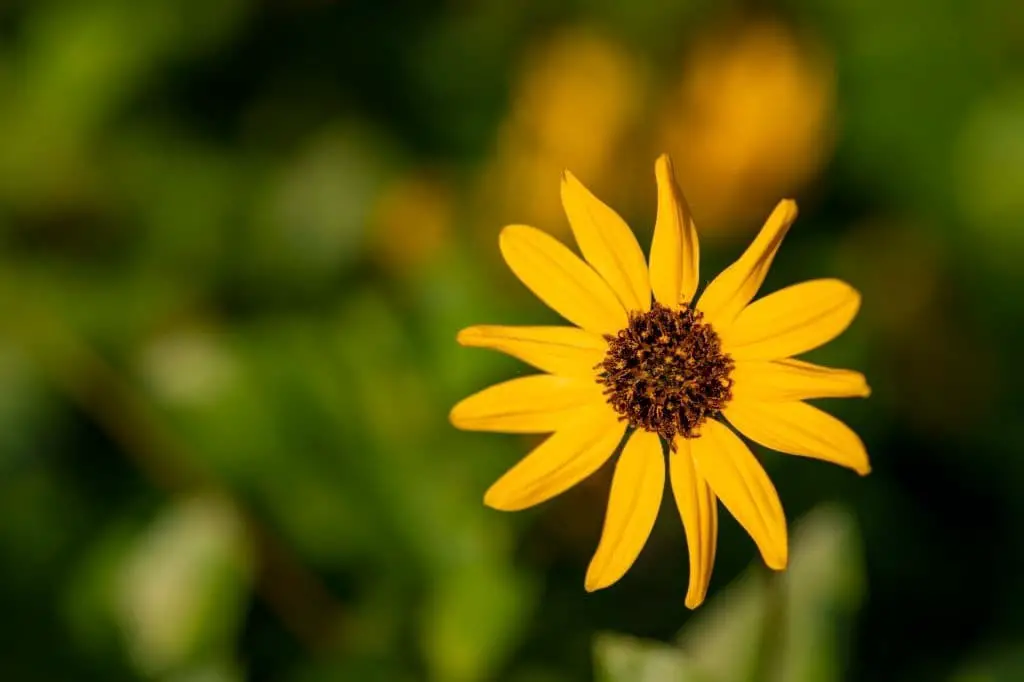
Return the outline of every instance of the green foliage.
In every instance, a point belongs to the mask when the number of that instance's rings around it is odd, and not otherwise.
[[[172,0],[7,0],[0,13],[0,681],[60,680],[457,682],[658,681],[1020,680],[1024,442],[1018,431],[1024,202],[1024,87],[1019,2],[838,0],[765,3],[507,2]],[[842,276],[864,293],[863,312],[851,331],[813,359],[865,370],[874,390],[870,400],[833,408],[866,439],[875,471],[866,479],[801,458],[765,457],[794,528],[791,569],[769,578],[736,524],[724,519],[709,602],[692,616],[685,609],[686,551],[674,510],[666,510],[641,558],[619,585],[589,596],[582,587],[607,497],[606,471],[539,510],[505,516],[481,504],[487,486],[536,442],[532,438],[456,432],[446,421],[452,403],[490,383],[532,371],[504,357],[455,344],[457,329],[473,323],[552,323],[558,318],[528,297],[500,262],[496,236],[503,223],[531,222],[566,237],[557,203],[558,171],[568,165],[646,236],[654,220],[652,162],[670,136],[701,152],[686,171],[725,198],[691,195],[707,264],[729,263],[779,196],[797,196],[803,213],[776,260],[767,289],[810,277]],[[807,83],[765,55],[727,70],[739,88],[689,50],[710,37],[724,45],[768,17],[820,49],[807,59],[834,79]],[[821,105],[823,130],[800,131],[800,114]],[[748,157],[728,147],[737,139],[757,152]],[[792,87],[779,97],[765,83]]]
[[[232,679],[219,672],[225,666],[209,664],[231,659],[251,581],[253,557],[246,541],[243,523],[223,500],[199,498],[182,503],[154,523],[129,552],[114,577],[112,609],[123,630],[131,657],[147,675],[172,679]]]
[[[794,526],[790,564],[787,572],[770,575],[760,566],[753,567],[728,587],[719,593],[687,623],[675,646],[618,636],[604,636],[596,642],[595,657],[606,682],[750,682],[769,681],[806,682],[840,682],[848,678],[844,673],[850,631],[863,594],[864,571],[860,543],[854,520],[846,510],[824,507],[811,512]]]

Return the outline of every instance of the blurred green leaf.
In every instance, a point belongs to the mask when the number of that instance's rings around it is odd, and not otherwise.
[[[595,654],[598,682],[711,682],[715,679],[703,672],[683,651],[669,645],[618,635],[606,634],[598,637],[595,642]]]
[[[703,671],[717,682],[743,682],[756,679],[768,617],[769,579],[761,565],[755,565],[736,581],[711,599],[696,612],[680,635],[679,642],[682,651],[690,657],[694,666]]]
[[[828,506],[815,509],[797,522],[792,532],[789,568],[785,572],[768,576],[759,564],[696,613],[680,637],[680,646],[700,668],[709,672],[720,682],[774,680],[778,682],[838,682],[843,679],[845,641],[863,594],[863,562],[855,522],[849,511]]]
[[[250,233],[245,235],[246,247],[242,253],[248,287],[264,295],[274,294],[281,287],[306,287],[331,281],[361,254],[373,205],[393,164],[386,139],[369,126],[350,124],[334,126],[311,135],[293,157],[282,162],[256,200]]]
[[[1012,90],[991,94],[977,105],[964,127],[957,148],[956,196],[971,237],[970,243],[984,261],[995,265],[1010,276],[1017,274],[1021,254],[1024,250],[1024,192],[1020,191],[1024,183],[1024,86],[1016,84]]]
[[[631,681],[666,682],[695,680],[717,682],[840,682],[843,678],[845,638],[863,592],[863,567],[854,518],[841,508],[819,507],[797,522],[791,540],[790,565],[786,572],[768,576],[760,565],[753,566],[746,574],[699,609],[679,637],[678,647],[605,634],[595,643],[598,666],[607,682]]]
[[[853,620],[860,607],[865,592],[864,563],[855,518],[848,510],[838,507],[818,507],[802,519],[795,529],[790,567],[781,580],[784,601],[782,622],[786,634],[778,640],[783,648],[775,678],[779,682],[838,682],[846,678],[844,672]]]
[[[1024,679],[1024,642],[1017,643],[995,648],[989,648],[983,652],[970,657],[971,661],[963,666],[948,678],[949,682],[1017,682]]]
[[[481,682],[492,680],[520,634],[532,602],[522,576],[503,563],[492,560],[485,553],[476,561],[466,562],[461,568],[440,573],[425,608],[422,624],[424,651],[432,679],[441,682]]]
[[[208,662],[230,658],[245,608],[252,571],[252,556],[242,523],[228,502],[216,497],[205,496],[179,503],[157,520],[140,539],[123,565],[116,597],[116,607],[129,648],[139,669],[148,674],[184,674],[198,669],[199,676],[214,675],[213,679],[225,679],[220,668],[205,669]]]
[[[246,677],[240,667],[229,660],[215,660],[168,676],[160,682],[244,682]]]
[[[54,201],[68,197],[99,199],[106,179],[94,171],[100,161],[100,140],[126,100],[130,100],[172,57],[181,52],[201,52],[229,36],[246,11],[244,0],[170,2],[160,1],[137,3],[114,0],[90,0],[73,3],[37,2],[25,18],[16,46],[18,58],[9,61],[14,67],[7,73],[0,71],[0,124],[3,128],[5,153],[0,156],[0,198],[46,210]]]

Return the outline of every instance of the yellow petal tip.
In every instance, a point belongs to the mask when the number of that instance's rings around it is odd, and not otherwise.
[[[779,224],[783,225],[783,235],[788,227],[794,223],[798,216],[799,212],[797,202],[793,199],[787,198],[779,201],[770,218],[771,219],[777,219]]]
[[[456,334],[456,342],[463,346],[469,346],[473,345],[473,341],[478,335],[478,331],[476,327],[470,327],[461,330]]]
[[[498,237],[498,241],[499,249],[504,255],[507,244],[509,230],[514,226],[503,226],[499,232]]]
[[[592,560],[587,570],[584,582],[584,587],[586,592],[591,593],[608,587],[616,582],[621,576],[616,577],[608,573],[607,566],[600,564],[596,561]]]
[[[564,169],[561,173],[560,194],[563,205],[569,212],[568,204],[573,198],[584,194],[589,195],[590,193],[579,179],[568,169]]]
[[[698,597],[691,597],[688,595],[684,601],[684,605],[690,610],[694,610],[703,604],[705,597],[703,594]]]
[[[788,549],[788,539],[780,546],[771,547],[767,553],[762,546],[761,551],[762,557],[766,565],[771,569],[775,571],[783,571],[787,569],[789,556]]]
[[[564,169],[561,173],[560,191],[563,203],[563,206],[567,200],[566,192],[580,193],[581,192],[589,194],[589,192],[580,180],[568,169]]]
[[[472,396],[458,402],[450,409],[448,417],[451,424],[457,428],[463,430],[472,430],[472,426],[473,421],[472,414],[472,406],[470,403]],[[467,404],[469,404],[469,408],[467,411]]]
[[[502,506],[499,502],[499,497],[494,491],[493,487],[485,492],[483,499],[484,505],[496,510],[502,510]]]
[[[501,228],[498,235],[499,249],[504,253],[505,249],[509,246],[509,240],[515,237],[517,234],[521,236],[528,234],[534,231],[538,231],[537,228],[521,224],[510,224]]]
[[[655,175],[657,182],[661,185],[667,186],[675,183],[675,177],[674,166],[670,156],[666,153],[662,153],[655,162]]]
[[[485,506],[495,510],[507,512],[518,511],[531,505],[517,504],[514,496],[510,495],[507,489],[503,490],[499,485],[500,481],[493,485],[485,492],[483,500]]]
[[[461,419],[459,412],[460,403],[451,408],[449,412],[448,418],[451,424],[457,428],[463,428],[460,424]]]

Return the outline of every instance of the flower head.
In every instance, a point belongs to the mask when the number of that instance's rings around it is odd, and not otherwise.
[[[458,403],[450,413],[454,426],[472,430],[552,434],[486,491],[485,504],[500,510],[518,510],[549,500],[598,470],[624,443],[616,463],[601,540],[586,574],[587,591],[614,584],[632,565],[653,529],[668,475],[689,545],[690,579],[685,603],[693,609],[704,600],[717,545],[717,499],[752,536],[769,568],[784,570],[788,557],[787,523],[775,488],[748,447],[724,421],[751,440],[781,452],[825,460],[865,474],[870,470],[864,444],[845,424],[803,401],[814,398],[868,396],[869,389],[861,373],[823,367],[792,358],[832,340],[852,322],[861,298],[849,285],[834,279],[812,280],[783,289],[753,302],[783,238],[798,213],[794,201],[781,201],[746,252],[711,282],[695,302],[699,273],[699,248],[695,227],[667,155],[657,160],[658,211],[649,260],[624,221],[567,172],[562,179],[562,202],[584,260],[541,230],[521,225],[505,227],[500,236],[501,251],[510,268],[535,295],[576,326],[475,326],[458,333],[462,345],[497,349],[545,371],[492,386]]]

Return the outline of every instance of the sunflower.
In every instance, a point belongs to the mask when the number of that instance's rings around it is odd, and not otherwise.
[[[866,397],[870,391],[862,373],[828,368],[793,358],[833,339],[849,325],[859,308],[860,296],[849,284],[833,279],[817,279],[788,287],[752,302],[797,211],[795,201],[782,200],[742,256],[710,282],[697,300],[699,253],[696,229],[667,154],[656,160],[657,217],[648,261],[627,223],[567,172],[562,175],[561,199],[584,261],[554,238],[533,227],[514,225],[503,228],[498,243],[506,263],[528,289],[575,326],[472,326],[457,334],[461,345],[500,350],[545,372],[496,384],[459,402],[449,414],[453,425],[464,430],[552,434],[489,488],[483,500],[492,508],[509,511],[531,507],[560,494],[598,470],[624,443],[615,466],[601,539],[585,576],[586,591],[604,588],[619,580],[634,562],[652,530],[662,499],[667,473],[686,534],[691,568],[685,605],[695,609],[705,598],[717,547],[718,499],[749,533],[769,568],[783,571],[789,558],[786,519],[775,488],[748,446],[725,422],[754,442],[781,452],[824,460],[867,474],[870,468],[863,442],[848,426],[804,400],[827,397]]]

